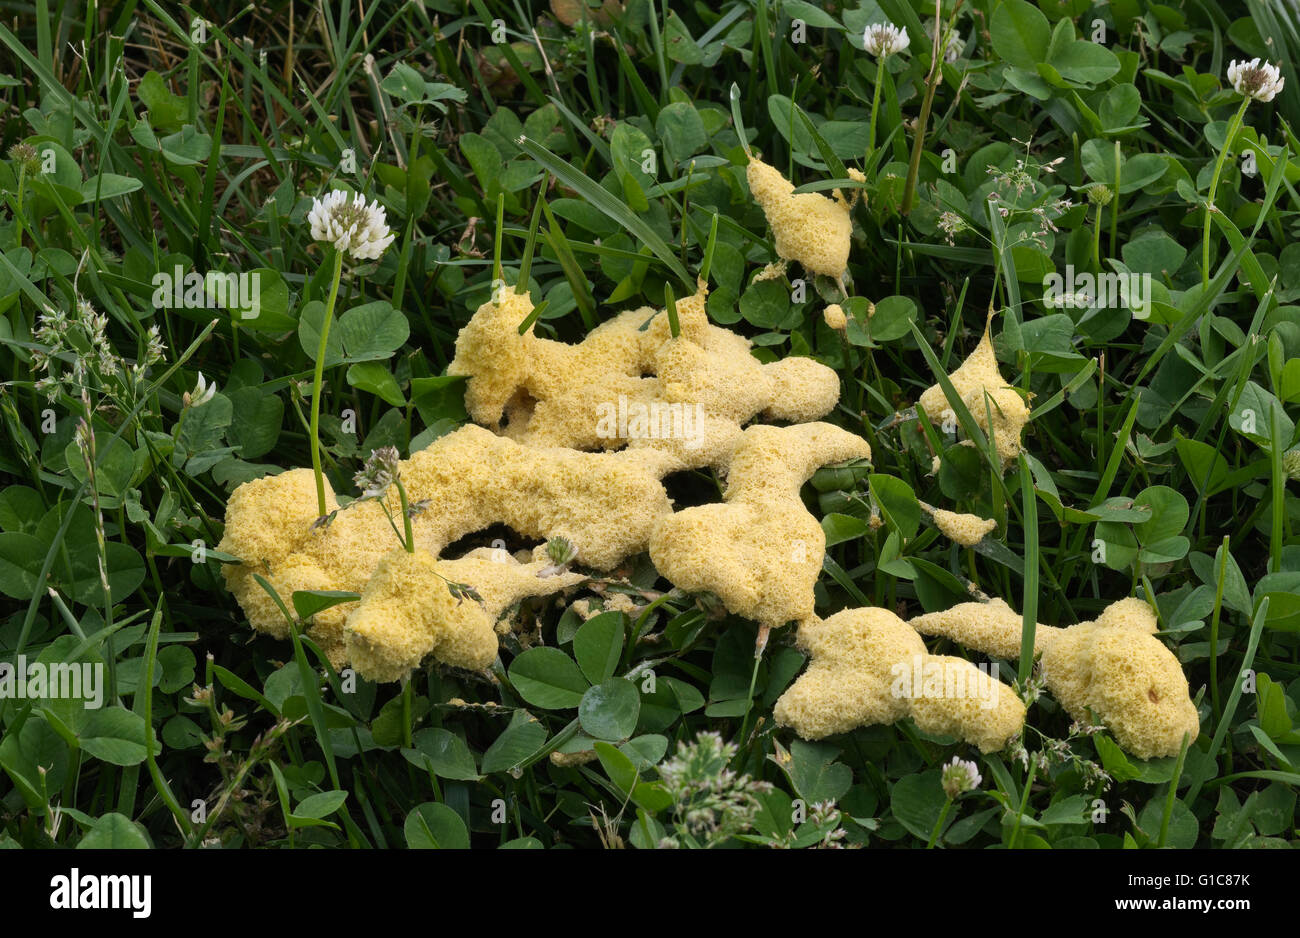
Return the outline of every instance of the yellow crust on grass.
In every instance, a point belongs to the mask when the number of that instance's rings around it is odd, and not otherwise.
[[[1076,721],[1103,723],[1123,749],[1141,759],[1178,755],[1184,732],[1194,741],[1199,731],[1199,716],[1190,698],[1190,687],[1175,655],[1156,638],[1157,624],[1154,613],[1144,601],[1130,597],[1109,605],[1095,620],[1064,628],[1036,625],[1035,652],[1041,653],[1044,684]],[[915,617],[908,623],[921,634],[944,636],[973,649],[1004,658],[1019,657],[1022,618],[999,599],[986,603],[963,603],[942,612]]]
[[[988,752],[1000,750],[1023,729],[1025,708],[1013,690],[964,659],[929,655],[919,635],[893,613],[876,607],[845,610],[825,620],[811,619],[799,627],[798,642],[811,656],[809,667],[777,701],[773,715],[779,725],[790,726],[804,739],[818,739],[866,725],[889,724],[909,715],[924,732],[956,736]]]
[[[996,528],[996,521],[967,513],[958,513],[942,509],[933,508],[929,509],[935,527],[948,539],[964,547],[972,547]]]
[[[657,570],[679,588],[692,592],[713,591],[730,611],[771,627],[813,616],[813,590],[822,565],[826,539],[819,522],[806,510],[798,491],[816,469],[825,464],[870,456],[870,448],[862,438],[827,423],[807,423],[784,428],[758,426],[747,429],[727,465],[727,484],[723,503],[692,507],[660,519],[650,539],[650,556]]]
[[[999,370],[990,335],[991,319],[979,343],[968,358],[948,376],[958,397],[965,406],[980,429],[990,436],[1004,470],[1014,462],[1022,450],[1021,436],[1029,417],[1029,410],[1020,394],[1006,384]],[[940,422],[951,406],[941,386],[937,383],[923,391],[917,405],[931,421]]]
[[[752,196],[762,209],[773,232],[776,251],[784,259],[798,262],[806,271],[839,279],[843,277],[847,267],[852,229],[850,203],[837,190],[834,199],[815,193],[793,194],[794,185],[771,165],[751,156],[746,175]]]
[[[398,466],[411,502],[428,500],[428,506],[412,520],[416,546],[434,559],[448,543],[499,521],[532,538],[564,537],[576,546],[580,563],[609,570],[630,555],[645,549],[655,522],[672,510],[661,483],[646,471],[612,455],[525,447],[471,424],[441,438]],[[368,587],[381,562],[400,542],[378,501],[363,501],[337,513],[331,522],[314,527],[317,499],[311,470],[299,469],[245,483],[235,490],[227,506],[226,529],[218,548],[242,560],[223,569],[226,582],[254,628],[284,639],[289,628],[278,606],[253,575],[261,575],[288,606],[296,590],[341,590],[361,593]],[[356,603],[335,606],[315,615],[309,632],[338,667],[345,663],[344,624]],[[464,581],[488,597],[496,583],[490,575],[480,583],[477,574],[497,574],[501,568],[477,564]],[[394,519],[401,519],[397,493],[389,492],[387,508]],[[336,509],[338,503],[327,485],[327,505]],[[554,580],[541,582],[558,589]]]
[[[449,665],[475,670],[486,668],[496,659],[498,644],[494,627],[502,612],[524,598],[549,594],[583,581],[582,575],[570,572],[539,578],[538,573],[549,564],[544,560],[523,564],[510,555],[488,549],[478,549],[457,560],[439,560],[423,549],[410,554],[400,546],[383,556],[345,627],[347,657],[362,676],[379,682],[402,679],[429,654]],[[473,584],[483,603],[453,594],[449,584]]]
[[[734,444],[742,425],[760,414],[782,420],[807,421],[826,415],[839,399],[840,383],[835,371],[807,357],[765,364],[754,358],[746,338],[710,324],[705,310],[706,290],[702,284],[697,293],[675,302],[680,334],[673,338],[666,311],[647,308],[625,311],[598,326],[582,342],[572,345],[536,336],[531,327],[520,336],[518,328],[534,308],[529,296],[510,293],[499,302],[486,301],[460,333],[448,374],[468,377],[465,396],[468,413],[478,423],[528,445],[586,450],[649,449],[654,453],[628,453],[628,460],[658,475],[677,470],[719,465]]]

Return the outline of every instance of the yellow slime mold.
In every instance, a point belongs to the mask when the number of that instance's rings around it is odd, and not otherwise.
[[[1107,727],[1122,748],[1141,759],[1178,755],[1184,733],[1193,741],[1199,732],[1199,716],[1190,698],[1189,685],[1175,656],[1154,635],[1158,625],[1150,606],[1137,598],[1126,598],[1107,607],[1096,620],[1064,628],[1036,625],[1034,650],[1042,655],[1042,673],[1046,686],[1075,720],[1090,722],[1089,711]],[[910,620],[910,625],[922,634],[943,636],[989,654],[1012,659],[1019,656],[1022,618],[999,599],[989,603],[966,603]]]
[[[956,736],[988,752],[1000,750],[1023,729],[1025,708],[1013,690],[964,659],[929,655],[919,635],[893,613],[879,607],[845,610],[825,620],[811,619],[799,626],[798,643],[812,656],[810,666],[778,700],[773,713],[778,724],[791,727],[804,739],[817,739],[867,725],[890,724],[909,715],[922,731]]]
[[[799,495],[800,486],[823,464],[870,457],[870,448],[863,439],[830,424],[811,423],[782,428],[758,426],[747,429],[729,460],[724,503],[692,507],[660,519],[650,539],[650,556],[658,571],[682,590],[714,592],[731,612],[756,620],[769,628],[812,617],[814,601],[813,591],[822,563],[826,540],[820,524],[806,509]]]
[[[1000,373],[990,337],[991,319],[976,349],[949,377],[957,396],[970,412],[975,422],[990,438],[1005,470],[1014,462],[1022,450],[1021,435],[1029,417],[1029,410],[1021,396],[1006,384]],[[932,422],[940,422],[951,407],[940,384],[936,383],[921,394],[917,404]],[[990,432],[990,413],[992,417],[992,428]]]
[[[794,185],[775,168],[751,156],[747,169],[747,179],[751,193],[764,212],[773,233],[776,251],[783,259],[796,261],[811,273],[842,279],[847,267],[852,229],[851,212],[852,202],[836,189],[833,200],[817,193],[793,194]],[[850,177],[860,181],[865,179],[859,171],[850,170]]]

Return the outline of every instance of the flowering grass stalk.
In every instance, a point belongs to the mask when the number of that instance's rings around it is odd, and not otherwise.
[[[373,451],[363,467],[354,477],[354,482],[361,490],[360,499],[378,499],[381,507],[407,552],[414,553],[414,544],[412,519],[415,512],[421,510],[425,503],[418,503],[413,510],[409,502],[408,495],[400,476],[400,458],[397,449],[392,446],[385,446]],[[398,531],[383,500],[391,485],[397,488],[404,527],[404,534]]]

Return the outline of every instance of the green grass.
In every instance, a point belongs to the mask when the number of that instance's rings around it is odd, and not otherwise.
[[[202,33],[188,8],[148,1],[107,8],[15,6],[0,27],[0,199],[0,659],[101,663],[111,682],[99,711],[73,701],[0,699],[0,845],[456,846],[747,845],[1222,847],[1295,845],[1300,759],[1300,503],[1294,484],[1300,393],[1300,138],[1300,35],[1288,0],[1220,3],[944,1],[939,18],[957,31],[960,55],[932,72],[929,0],[607,4],[513,3],[209,4]],[[516,610],[491,679],[427,663],[404,685],[375,685],[335,671],[300,625],[332,597],[279,596],[293,639],[256,637],[220,579],[225,501],[240,482],[311,463],[312,382],[335,259],[309,236],[310,199],[340,186],[381,201],[396,239],[378,262],[345,264],[336,309],[367,307],[376,320],[367,361],[324,365],[319,434],[321,470],[341,493],[373,449],[392,444],[405,456],[466,421],[459,382],[443,378],[458,331],[499,280],[533,295],[537,333],[574,342],[621,308],[675,306],[706,276],[711,318],[752,338],[759,359],[811,354],[843,377],[835,422],[871,441],[873,468],[823,469],[804,494],[830,535],[817,613],[874,603],[917,615],[966,599],[968,582],[1045,624],[1069,625],[1130,594],[1152,601],[1201,713],[1200,735],[1177,757],[1140,763],[1101,735],[1080,734],[1048,694],[1030,703],[1024,763],[897,723],[806,744],[772,722],[772,705],[804,665],[788,625],[754,658],[756,625],[669,587],[642,556],[596,585],[634,596],[642,610],[581,620],[547,606]],[[744,181],[749,150],[786,172],[801,191],[849,190],[848,168],[865,172],[845,287],[790,266],[783,281],[750,282],[775,256],[770,232]],[[976,345],[990,310],[1004,377],[1030,399],[1026,456],[1007,474],[966,406],[954,407],[961,443],[910,408]],[[636,706],[579,717],[576,705],[539,706],[512,675],[538,637],[577,668],[599,651],[614,665],[586,682],[637,685]],[[152,277],[175,267],[262,276],[261,315],[152,305]],[[1073,269],[1151,274],[1149,319],[1120,302],[1095,311],[1050,306],[1044,276]],[[1223,140],[1242,99],[1226,83],[1228,62],[1258,56],[1279,63],[1288,85],[1273,103],[1248,105],[1236,141]],[[75,324],[52,360],[66,381],[38,389],[47,307],[74,316],[79,297],[107,316],[103,356]],[[918,501],[997,519],[996,533],[968,551],[911,522]],[[714,832],[687,831],[690,783],[729,766],[743,774]],[[864,26],[887,19],[909,30],[912,45],[881,71],[860,45]],[[982,786],[949,801],[939,777],[954,756],[978,762]],[[702,471],[674,482],[688,500],[717,500],[721,481]],[[853,320],[844,337],[821,320],[825,304],[841,301]],[[1024,686],[1035,674],[1024,656],[1001,671]],[[94,427],[89,462],[76,443],[80,421]],[[30,143],[43,165],[23,168],[15,143]],[[194,405],[200,372],[216,395]],[[1210,216],[1204,203],[1226,144]],[[149,359],[151,327],[166,351]],[[1107,41],[1086,43],[1098,18]]]

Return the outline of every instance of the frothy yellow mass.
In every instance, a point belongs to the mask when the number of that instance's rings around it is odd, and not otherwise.
[[[406,675],[430,654],[447,664],[468,669],[483,669],[496,658],[498,643],[494,627],[500,615],[513,604],[527,597],[546,595],[581,582],[585,577],[572,571],[545,577],[537,576],[549,563],[543,558],[524,565],[510,555],[489,549],[478,549],[457,560],[438,560],[426,550],[409,553],[400,547],[384,555],[346,623],[346,654],[361,675],[377,681],[394,681]],[[472,584],[483,603],[453,594],[448,584]]]
[[[396,491],[342,508],[326,481],[329,523],[317,523],[314,481],[311,470],[297,469],[243,484],[230,497],[221,549],[241,560],[224,568],[225,580],[255,629],[286,638],[289,623],[257,578],[262,577],[288,606],[297,590],[342,590],[362,596],[315,614],[308,631],[338,667],[351,661],[364,676],[386,681],[401,677],[428,655],[461,667],[482,668],[496,656],[492,630],[498,615],[519,599],[565,588],[576,574],[538,578],[543,563],[497,562],[472,553],[459,560],[438,559],[448,544],[498,522],[534,539],[565,538],[577,548],[576,564],[606,571],[647,548],[657,524],[673,514],[661,477],[684,468],[736,466],[730,479],[737,504],[715,506],[750,549],[681,565],[686,582],[722,583],[744,577],[746,586],[720,590],[751,612],[761,600],[744,600],[751,592],[808,615],[824,542],[820,527],[798,500],[798,487],[819,464],[865,453],[865,442],[826,424],[802,424],[830,411],[839,398],[836,372],[806,357],[760,364],[745,338],[707,322],[704,289],[676,304],[681,334],[673,337],[665,312],[646,309],[619,314],[574,346],[517,331],[533,307],[528,296],[509,293],[483,304],[461,333],[450,373],[467,376],[466,403],[471,415],[494,429],[464,425],[398,465],[409,499],[425,506],[412,520],[415,554],[404,551],[397,533],[401,509]],[[600,413],[635,404],[669,409],[671,433],[627,436],[603,432]],[[754,586],[754,569],[779,569],[792,537],[808,544],[796,578],[776,576],[768,586]],[[758,416],[801,424],[787,430],[759,426],[745,446],[741,425]],[[447,581],[470,585],[483,597],[483,606],[452,596]],[[757,498],[769,483],[783,494],[770,514]],[[775,459],[757,443],[765,438],[796,449]],[[690,552],[674,545],[664,555],[681,558]]]
[[[804,739],[817,739],[867,725],[888,724],[909,716],[922,731],[955,736],[989,752],[1000,750],[1023,729],[1025,708],[1013,690],[962,658],[929,655],[918,633],[889,610],[875,608],[847,609],[825,620],[811,619],[800,626],[797,641],[812,657],[808,668],[778,700],[773,713],[778,724],[792,727]]]
[[[460,333],[448,374],[468,377],[465,398],[469,414],[477,422],[523,444],[588,450],[629,448],[623,457],[657,474],[721,464],[737,439],[742,425],[757,416],[790,421],[811,421],[828,413],[839,399],[839,379],[834,371],[806,356],[765,364],[752,357],[749,339],[709,323],[705,309],[706,290],[702,284],[696,294],[675,302],[680,333],[674,338],[666,312],[645,308],[622,312],[597,327],[581,343],[569,344],[536,336],[531,326],[522,336],[517,329],[534,308],[529,296],[510,293],[499,302],[485,302]]]
[[[964,547],[971,547],[978,543],[988,534],[996,528],[996,521],[967,513],[957,513],[942,509],[928,508],[936,528],[948,539]]]
[[[773,233],[776,251],[783,259],[797,261],[809,272],[842,279],[847,267],[852,229],[850,210],[852,203],[836,190],[834,199],[815,193],[793,194],[794,185],[771,165],[751,156],[747,169],[747,180],[752,196],[761,207]],[[855,170],[850,172],[855,179],[862,175]]]
[[[1042,674],[1048,689],[1076,721],[1101,721],[1125,750],[1142,759],[1178,755],[1184,733],[1193,741],[1199,732],[1199,716],[1191,700],[1188,683],[1175,656],[1153,634],[1158,630],[1155,615],[1144,601],[1128,597],[1107,607],[1095,620],[1064,628],[1036,625],[1035,652],[1042,655]],[[922,634],[943,636],[985,653],[1007,658],[1019,657],[1022,617],[999,599],[988,603],[966,603],[910,620],[910,625]]]
[[[969,411],[976,424],[988,435],[1005,469],[1014,462],[1022,450],[1021,434],[1029,418],[1029,410],[1020,394],[1006,384],[999,370],[990,335],[990,320],[979,343],[971,354],[949,377],[957,396]],[[936,383],[921,394],[917,404],[931,421],[939,422],[952,407],[940,385]]]
[[[808,423],[788,427],[754,426],[745,431],[727,466],[727,484],[722,503],[692,507],[659,519],[650,541],[650,556],[657,570],[682,590],[714,592],[730,611],[771,627],[812,617],[815,585],[823,560],[826,539],[819,522],[806,510],[798,488],[822,465],[870,456],[870,448],[862,438],[827,423]]]
[[[442,437],[398,466],[410,500],[428,502],[412,522],[416,548],[434,559],[450,542],[499,522],[526,536],[541,539],[564,537],[577,547],[579,563],[599,569],[611,568],[630,555],[645,549],[656,520],[672,511],[662,484],[645,470],[609,454],[524,446],[469,424]],[[242,484],[228,502],[225,534],[218,548],[239,558],[242,563],[224,567],[225,580],[254,627],[283,639],[289,629],[281,611],[253,574],[265,578],[287,605],[296,590],[340,590],[363,593],[400,540],[378,500],[366,500],[339,511],[329,523],[314,526],[316,502],[312,471],[298,469]],[[335,606],[315,615],[310,632],[337,665],[347,661],[346,635],[356,603]],[[481,560],[470,565],[466,582],[488,597],[503,566],[485,566]],[[401,519],[397,493],[389,492],[386,505],[390,516]],[[566,585],[558,578],[540,580],[550,591]],[[327,483],[327,505],[332,511],[338,504]],[[464,564],[468,559],[438,563]]]

